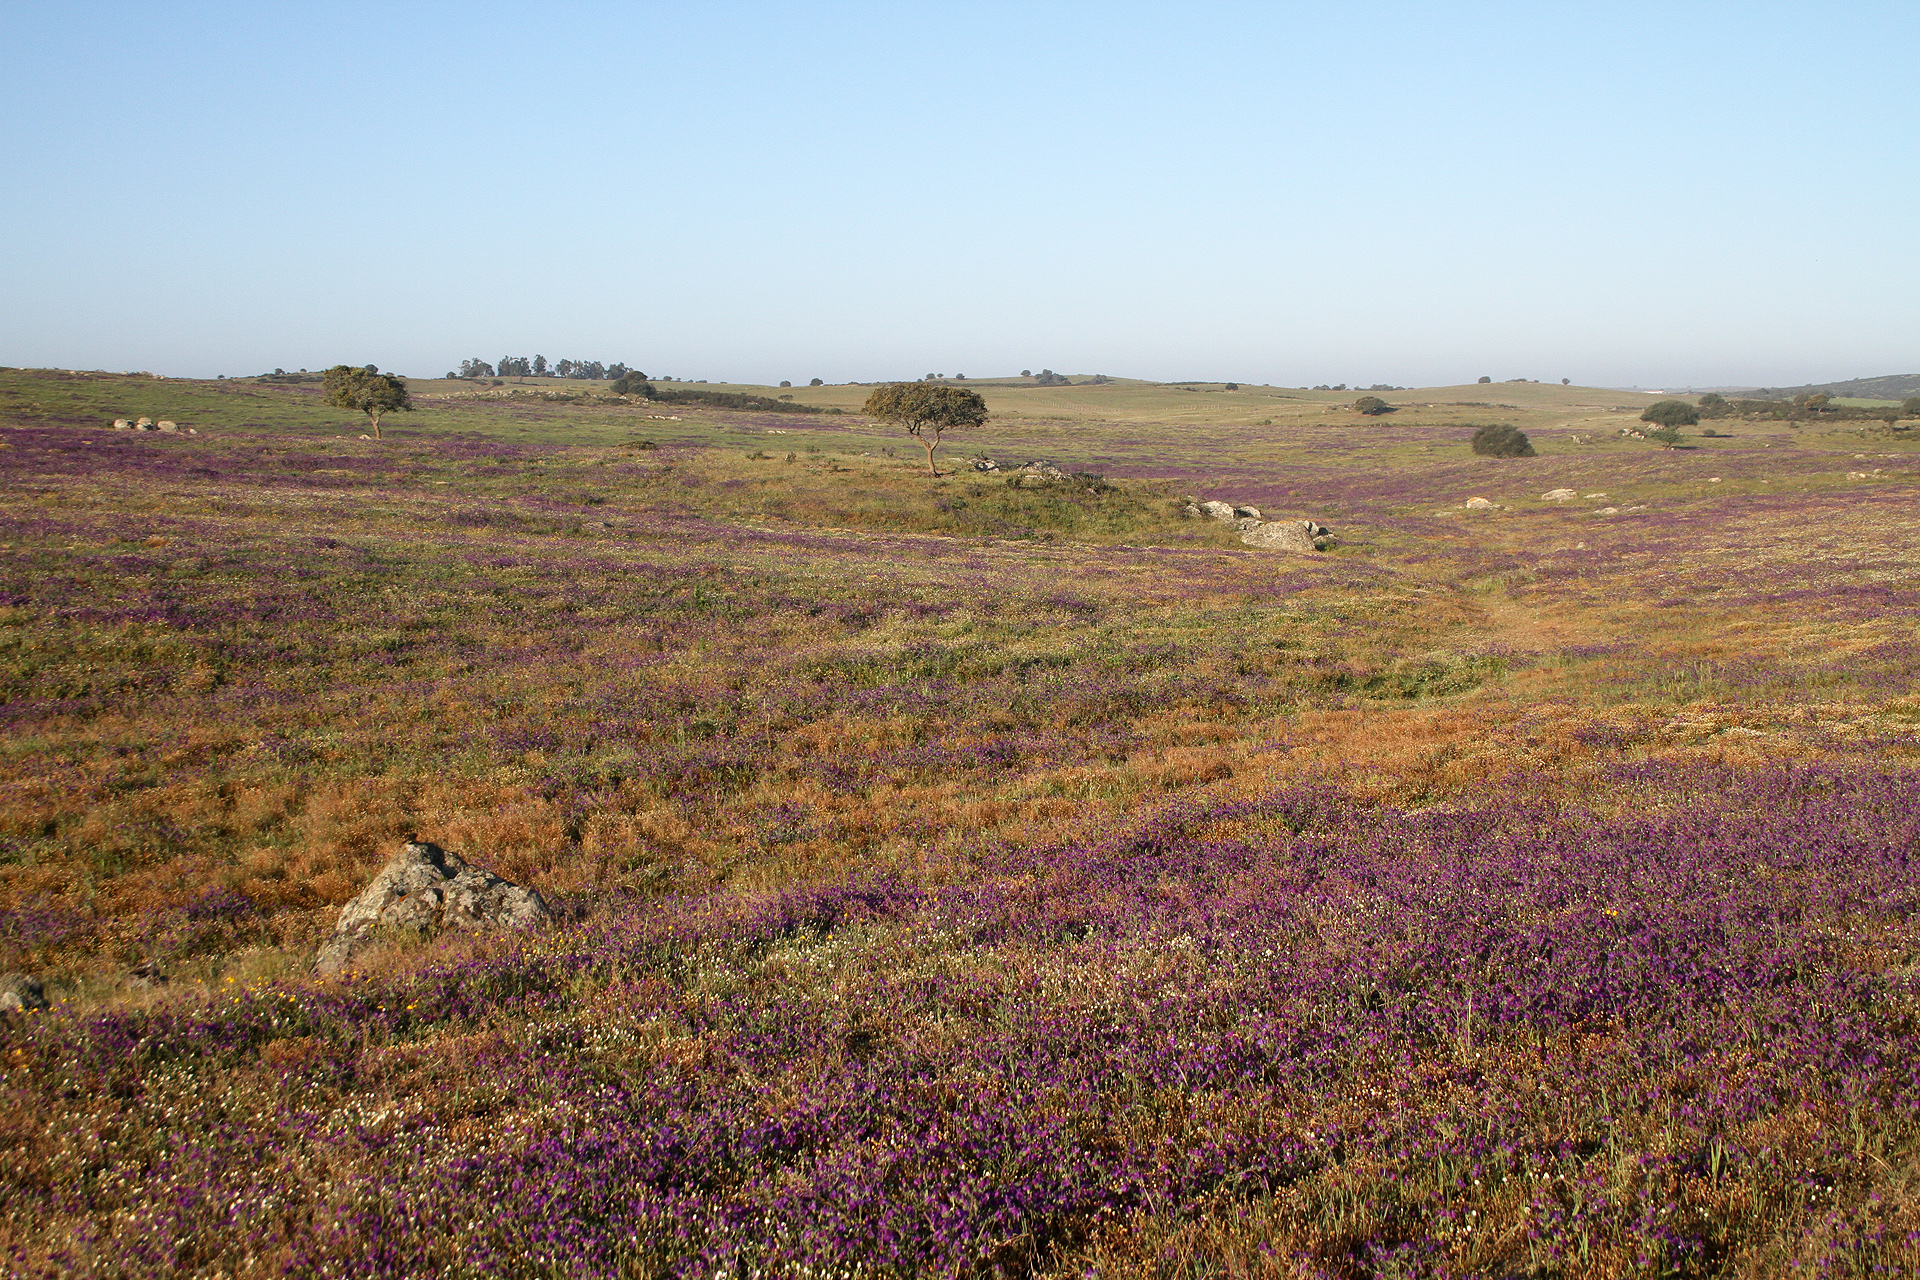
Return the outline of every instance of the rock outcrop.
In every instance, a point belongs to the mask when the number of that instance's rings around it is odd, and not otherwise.
[[[1244,544],[1261,549],[1312,552],[1325,549],[1321,540],[1329,536],[1328,529],[1311,520],[1265,520],[1258,508],[1212,500],[1203,501],[1189,495],[1184,500],[1179,512],[1186,518],[1212,518],[1232,525],[1239,531]]]
[[[409,839],[363,892],[343,908],[333,936],[321,947],[315,968],[321,975],[336,975],[383,930],[408,930],[427,936],[448,928],[524,928],[547,921],[552,916],[537,891],[504,880],[431,843]]]

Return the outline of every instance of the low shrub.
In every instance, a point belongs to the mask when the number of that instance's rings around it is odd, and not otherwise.
[[[1525,433],[1510,424],[1482,424],[1477,427],[1470,442],[1472,450],[1477,455],[1495,457],[1528,457],[1536,455],[1536,451]]]

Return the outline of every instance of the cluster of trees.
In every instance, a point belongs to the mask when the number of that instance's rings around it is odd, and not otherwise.
[[[607,364],[597,361],[577,361],[565,358],[550,366],[544,354],[531,357],[503,356],[493,364],[476,357],[462,361],[458,371],[448,376],[469,379],[497,377],[552,377],[596,380],[617,379],[629,373],[629,366],[622,362]]]

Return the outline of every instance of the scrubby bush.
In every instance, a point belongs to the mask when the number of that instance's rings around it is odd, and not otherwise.
[[[1378,396],[1367,395],[1359,398],[1354,402],[1353,408],[1358,412],[1365,415],[1375,416],[1391,412],[1394,407]]]
[[[815,377],[810,380],[808,385],[812,387],[817,387],[823,385],[823,381],[820,377]]]
[[[1477,384],[1490,384],[1492,381],[1490,375],[1482,375],[1477,380]]]
[[[1477,455],[1495,457],[1527,457],[1536,455],[1536,451],[1525,433],[1510,424],[1485,424],[1477,427],[1470,442],[1472,450]]]
[[[1902,416],[1912,418],[1920,418],[1920,396],[1912,396],[1905,399],[1901,406]]]

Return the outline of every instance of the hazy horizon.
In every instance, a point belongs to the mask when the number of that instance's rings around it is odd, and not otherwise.
[[[0,265],[0,363],[209,376],[366,361],[421,377],[505,353],[610,361],[712,382],[865,381],[1040,367],[1150,379],[1420,386],[1523,377],[1601,387],[1790,386],[1920,368],[1920,252],[1911,225],[1920,176],[1887,159],[1914,153],[1920,108],[1880,71],[1920,49],[1920,16],[1909,6],[1622,5],[1571,14],[1509,4],[1154,7],[873,6],[542,6],[314,6],[300,10],[84,3],[17,14],[0,95],[16,144],[0,224],[12,251]]]

